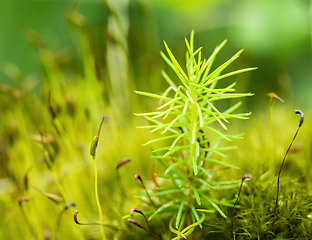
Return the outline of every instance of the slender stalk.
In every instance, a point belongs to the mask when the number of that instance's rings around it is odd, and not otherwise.
[[[240,196],[241,191],[243,184],[244,180],[247,179],[251,179],[254,177],[250,174],[249,173],[245,174],[242,178],[241,184],[239,190],[236,201],[235,202],[233,206],[231,217],[232,223],[231,228],[232,232],[232,236],[234,240],[235,239],[234,228],[234,219],[233,221],[234,214],[234,210]]]
[[[99,199],[98,192],[98,178],[97,173],[96,156],[96,149],[98,144],[101,128],[105,118],[103,117],[101,122],[97,133],[93,139],[91,143],[90,150],[90,155],[92,156],[94,165],[95,179],[95,196],[98,208],[99,214],[100,223],[102,223],[102,211]],[[105,240],[107,240],[106,239],[103,226],[101,228],[102,239]]]
[[[38,235],[34,229],[32,224],[31,224],[23,207],[23,204],[21,204],[25,201],[29,201],[29,198],[27,197],[22,197],[19,201],[19,205],[21,212],[26,224],[30,231],[31,235],[35,238],[39,237],[38,236]]]
[[[197,98],[196,94],[193,90],[192,88],[190,89],[191,93],[191,97],[194,102],[194,103],[191,103],[191,117],[190,121],[191,121],[190,127],[191,126],[190,143],[191,149],[190,148],[191,163],[192,168],[193,166],[193,171],[194,172],[190,171],[191,176],[193,175],[197,175],[198,171],[197,168],[196,149],[195,143],[196,139],[196,135],[195,137],[194,134],[197,133],[197,111],[198,111],[197,107],[195,103],[197,100]],[[194,131],[193,133],[191,132]]]
[[[98,180],[97,171],[97,167],[96,162],[94,157],[93,160],[94,164],[95,178],[95,196],[96,200],[99,213],[99,220],[101,224],[103,222],[102,211],[99,199],[98,192]],[[101,226],[101,230],[102,238],[104,240],[106,240],[106,237],[104,232],[104,228],[105,227]]]
[[[120,229],[112,225],[100,223],[82,223],[78,221],[78,216],[77,218],[78,212],[78,211],[77,209],[74,213],[73,218],[74,222],[79,225],[89,225],[87,226],[94,225],[98,225],[110,228],[116,231],[125,231],[122,229]]]
[[[275,204],[273,219],[272,224],[271,231],[273,232],[274,225],[275,221],[276,211],[278,202],[279,192],[279,185],[281,172],[285,162],[286,157],[297,135],[300,128],[300,126],[299,126],[289,146],[283,159],[281,166],[279,170],[277,184],[277,192]]]
[[[283,99],[282,99],[277,95],[273,92],[268,93],[266,95],[270,97],[269,108],[269,117],[270,125],[271,143],[271,152],[274,153],[275,145],[274,133],[273,128],[273,124],[272,120],[273,116],[273,109],[275,102],[276,98],[277,99],[283,103],[285,103]],[[275,155],[276,154],[271,154],[271,160],[274,161]]]
[[[231,217],[232,219],[232,223],[231,227],[233,239],[235,239],[234,228],[234,223],[233,219],[234,211],[236,205],[238,201],[241,190],[242,189],[243,181],[241,181],[241,184],[239,189],[238,196],[233,206]]]
[[[271,96],[270,100],[270,104],[269,102],[270,107],[269,108],[269,113],[270,129],[272,149],[274,149],[274,141],[273,126],[272,122],[273,108],[275,102],[275,98],[272,98]],[[274,157],[272,154],[272,159],[274,159]]]
[[[71,207],[75,206],[75,203],[73,202],[72,202],[65,204],[64,207],[59,214],[58,214],[56,223],[55,227],[55,231],[54,236],[55,234],[55,239],[58,239],[59,234],[59,230],[61,222],[61,220],[62,216],[69,207]]]
[[[278,202],[279,192],[279,184],[281,171],[284,165],[286,157],[297,135],[300,128],[301,127],[304,120],[304,114],[303,112],[299,110],[295,110],[296,115],[297,114],[300,114],[300,119],[298,128],[288,148],[284,157],[278,174],[277,187],[277,192],[275,205],[273,218],[271,230],[273,232],[274,225],[275,221],[276,211]],[[270,238],[271,240],[271,235]]]

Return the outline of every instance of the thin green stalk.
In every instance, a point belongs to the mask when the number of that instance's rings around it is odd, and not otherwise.
[[[197,110],[198,112],[197,106],[195,103],[191,103],[191,120],[190,118],[191,124],[190,145],[191,146],[190,153],[192,165],[193,167],[194,175],[197,175],[198,171],[197,167],[196,148],[195,144],[197,129]],[[195,102],[197,102],[197,97],[195,92],[190,86],[190,91],[192,100]],[[193,175],[192,172],[191,175]]]
[[[273,147],[274,150],[274,141],[273,126],[272,122],[273,108],[275,102],[275,98],[270,98],[269,107],[269,113],[270,129],[271,139],[271,143]]]
[[[105,118],[103,117],[101,122],[97,133],[93,139],[91,143],[90,150],[90,155],[92,156],[94,164],[95,178],[95,195],[99,213],[100,217],[100,223],[102,223],[102,211],[99,199],[98,192],[98,182],[96,159],[95,161],[96,153],[96,149],[98,144],[101,128]],[[105,234],[104,231],[103,226],[101,226],[102,239],[105,240],[106,240]]]
[[[99,213],[99,222],[101,223],[103,222],[102,211],[99,199],[98,193],[98,189],[97,185],[98,185],[97,167],[96,162],[94,157],[93,159],[94,164],[95,178],[95,196],[96,200]],[[104,228],[105,227],[101,226],[101,230],[102,238],[104,240],[106,240],[106,237],[104,232]]]

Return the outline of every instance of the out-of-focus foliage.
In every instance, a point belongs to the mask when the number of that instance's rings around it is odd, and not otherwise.
[[[242,48],[247,52],[245,61],[259,67],[252,81],[244,84],[255,92],[263,93],[272,90],[285,95],[296,102],[306,102],[310,84],[311,73],[309,69],[311,65],[310,1],[306,0],[299,1],[285,0],[272,1],[266,0],[246,1],[213,0],[209,1],[199,0],[195,1],[155,0],[146,1],[140,0],[119,0],[110,2],[121,10],[128,36],[129,51],[136,84],[143,84],[150,81],[142,80],[154,78],[161,66],[158,53],[162,46],[162,40],[166,39],[169,45],[175,46],[176,50],[183,48],[179,40],[193,29],[197,32],[198,45],[208,46],[202,50],[208,54],[221,40],[229,39],[229,51]],[[1,3],[0,12],[0,58],[2,67],[9,71],[6,62],[11,62],[20,68],[24,75],[38,73],[39,68],[37,56],[30,45],[24,39],[23,32],[29,28],[34,29],[39,34],[50,49],[57,52],[65,48],[75,54],[66,18],[66,10],[75,3],[68,1],[11,1],[5,0]],[[74,4],[79,7],[79,11],[87,20],[90,25],[96,51],[102,59],[105,51],[103,43],[107,37],[104,33],[108,20],[108,8],[100,1],[79,1]],[[152,83],[154,87],[160,88],[159,83]]]
[[[292,111],[299,107],[306,115],[306,120],[288,158],[282,175],[281,194],[276,223],[276,233],[280,239],[311,236],[311,196],[312,192],[310,167],[311,153],[311,80],[311,3],[307,0],[253,0],[193,0],[138,0],[22,1],[1,0],[0,6],[0,239],[32,239],[35,233],[41,239],[57,238],[62,239],[94,239],[101,236],[97,226],[77,226],[72,219],[74,207],[63,210],[66,203],[62,201],[60,186],[64,189],[66,201],[75,202],[80,222],[93,222],[99,218],[93,189],[94,175],[89,147],[102,117],[106,116],[98,146],[97,163],[99,174],[99,196],[103,210],[104,223],[121,228],[122,232],[111,229],[105,231],[109,239],[147,239],[146,235],[120,219],[133,207],[146,208],[131,196],[141,187],[132,177],[139,172],[150,192],[155,189],[150,174],[151,165],[157,161],[150,158],[150,148],[140,146],[151,139],[149,132],[134,128],[147,123],[133,116],[132,112],[151,111],[154,101],[142,101],[133,93],[134,89],[159,93],[165,89],[166,84],[161,75],[161,69],[168,70],[158,52],[164,51],[163,40],[167,42],[179,62],[185,61],[184,39],[193,28],[196,33],[195,46],[203,46],[202,55],[206,58],[220,42],[228,38],[228,44],[219,55],[214,67],[228,59],[239,49],[244,48],[244,53],[228,72],[254,65],[258,70],[224,82],[225,86],[236,80],[238,92],[254,92],[255,96],[244,103],[246,110],[253,112],[249,124],[243,125],[231,121],[236,132],[246,132],[245,140],[241,141],[238,149],[227,154],[229,161],[242,169],[220,171],[217,175],[218,181],[230,181],[239,179],[247,172],[253,173],[254,179],[244,186],[239,204],[242,208],[235,211],[235,229],[237,237],[254,239],[267,237],[270,232],[275,196],[275,181],[280,162],[297,125],[297,120]],[[193,232],[198,239],[230,236],[230,220],[215,215],[203,223],[203,231]],[[285,100],[285,104],[275,103],[270,125],[267,92],[275,92]],[[159,221],[150,222],[153,230],[165,239],[170,239],[170,232],[163,231]],[[220,199],[234,199],[237,193],[233,189],[219,194]],[[130,157],[131,161],[116,171],[117,164],[123,157]],[[165,169],[156,164],[154,172],[163,173]],[[222,211],[229,214],[232,209],[222,206]],[[53,165],[53,170],[46,163],[49,156]],[[163,145],[154,145],[155,150]]]

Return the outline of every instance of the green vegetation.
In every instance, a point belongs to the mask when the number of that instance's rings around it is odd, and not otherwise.
[[[216,107],[218,100],[233,99],[253,95],[249,93],[234,93],[235,82],[224,88],[217,88],[217,83],[227,77],[253,70],[256,68],[248,68],[224,74],[222,73],[233,61],[237,59],[242,51],[238,52],[229,60],[213,71],[211,69],[215,58],[227,41],[216,47],[213,53],[207,60],[201,58],[201,48],[194,50],[194,32],[191,33],[190,42],[185,38],[187,48],[186,59],[186,73],[181,67],[165,42],[165,45],[169,58],[163,52],[161,55],[180,80],[180,85],[176,85],[163,70],[162,74],[170,86],[162,95],[136,91],[138,94],[158,99],[162,102],[156,112],[142,113],[135,115],[143,116],[153,124],[139,128],[152,128],[151,132],[161,131],[161,135],[168,132],[172,134],[149,141],[145,145],[160,141],[171,140],[169,145],[153,150],[154,156],[166,169],[163,175],[155,173],[156,177],[171,181],[160,186],[155,182],[157,192],[150,195],[161,199],[158,204],[151,203],[156,209],[148,220],[152,220],[155,215],[164,211],[173,213],[170,222],[170,231],[177,235],[176,239],[184,238],[193,232],[196,226],[202,227],[202,223],[205,219],[205,213],[210,213],[216,211],[225,218],[227,217],[216,203],[229,207],[233,203],[211,198],[213,190],[234,188],[238,185],[232,182],[226,183],[214,183],[213,175],[223,167],[237,169],[239,168],[224,161],[219,160],[217,156],[226,157],[224,151],[235,149],[233,146],[221,145],[224,140],[231,141],[235,139],[242,139],[241,135],[231,135],[223,133],[212,126],[216,121],[224,130],[228,130],[225,124],[230,122],[226,119],[248,119],[249,113],[234,114],[233,112],[240,106],[241,101],[221,112]],[[158,119],[166,119],[168,123],[162,123]],[[160,151],[165,153],[158,156]],[[203,166],[209,166],[210,170]],[[175,221],[174,227],[171,225]]]
[[[310,83],[303,84],[305,79],[309,79],[309,71],[304,70],[310,56],[303,50],[302,65],[292,53],[297,53],[297,43],[307,44],[301,34],[305,28],[300,18],[292,18],[291,26],[299,32],[288,37],[286,29],[281,29],[283,44],[274,45],[265,34],[261,34],[260,52],[274,56],[274,61],[251,51],[257,44],[256,38],[249,42],[252,32],[242,34],[243,28],[233,29],[227,26],[205,30],[209,21],[196,26],[196,16],[191,17],[187,10],[197,7],[182,0],[183,19],[172,13],[174,0],[159,1],[152,6],[141,1],[130,1],[128,7],[130,14],[129,28],[121,7],[107,0],[103,7],[105,15],[96,4],[88,10],[67,4],[64,13],[71,43],[70,47],[59,51],[40,30],[24,30],[24,37],[36,51],[38,72],[23,76],[22,62],[1,64],[0,87],[0,239],[184,239],[290,239],[310,239],[312,219],[311,125],[310,110],[301,106],[309,103],[305,97]],[[306,120],[289,150],[289,145],[298,126],[298,117],[293,110],[298,108],[304,111]],[[250,30],[252,24],[246,26],[246,11],[252,7],[242,2],[235,5],[243,25]],[[294,12],[286,10],[295,3],[284,1],[280,12],[296,16],[306,6],[301,2]],[[215,2],[209,8],[213,12],[219,13],[234,8]],[[193,32],[186,42],[186,56],[181,36],[186,37],[192,27],[196,29],[196,43]],[[286,103],[273,105],[277,95],[270,91],[275,91]],[[206,5],[197,11],[198,17],[207,16]],[[246,46],[246,51],[237,59],[241,51],[231,57],[232,52]],[[253,95],[248,93],[236,93],[234,88],[239,92],[256,92],[253,97],[243,98],[242,103],[236,98]],[[12,54],[20,50],[12,37]],[[267,8],[268,1],[258,2],[258,9]],[[223,48],[225,41],[214,49],[212,48],[230,35],[228,44]],[[295,75],[302,77],[296,84],[290,85]],[[247,172],[253,175],[253,180],[244,181]],[[96,15],[104,28],[105,36],[97,23]],[[158,38],[166,41],[164,49],[158,42]],[[97,10],[90,21],[90,9]],[[155,22],[158,18],[160,31],[156,31]],[[260,67],[257,71],[251,71],[250,65]],[[161,16],[170,12],[170,20]],[[276,195],[279,175],[279,196]],[[275,21],[271,32],[278,28]],[[38,5],[43,6],[50,4],[43,2]],[[231,34],[239,31],[239,37]],[[22,2],[18,7],[27,7]],[[252,14],[259,17],[256,10]]]

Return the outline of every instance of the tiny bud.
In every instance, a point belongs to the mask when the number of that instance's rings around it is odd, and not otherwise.
[[[133,219],[128,219],[128,223],[129,222],[135,225],[140,228],[144,229],[142,225],[135,220]]]
[[[138,174],[137,174],[134,176],[135,180],[139,179],[140,180],[142,185],[145,190],[148,197],[153,205],[155,206],[155,205],[148,192],[140,175]]]
[[[250,174],[249,173],[245,174],[242,178],[242,182],[243,181],[246,179],[251,179],[254,177]]]
[[[22,202],[31,200],[27,197],[21,197],[19,201],[19,205],[23,204],[22,203]]]
[[[283,99],[282,99],[273,92],[269,92],[271,93],[266,93],[266,95],[272,98],[275,98],[279,100],[283,103],[285,103]]]
[[[300,119],[299,126],[300,128],[304,120],[304,113],[303,112],[299,110],[295,110],[296,115],[297,114],[300,114]]]
[[[70,202],[70,203],[64,205],[64,210],[66,210],[70,207],[76,206],[75,205],[75,203],[74,202]]]
[[[139,179],[142,183],[143,181],[140,175],[138,174],[137,174],[134,176],[135,180]]]
[[[131,161],[131,159],[129,158],[125,158],[121,160],[118,164],[116,168],[116,169],[120,169],[118,168],[120,167]]]
[[[90,154],[93,158],[94,159],[95,159],[97,144],[98,146],[98,142],[101,129],[103,123],[105,118],[103,117],[97,133],[93,139],[91,143],[90,150]]]
[[[47,229],[45,230],[44,231],[44,239],[46,240],[51,239],[51,231]]]
[[[76,224],[80,224],[78,221],[77,217],[78,211],[79,210],[75,210],[73,217],[73,221],[74,220]]]
[[[95,136],[91,143],[90,150],[90,155],[94,158],[95,158],[97,145],[98,145],[98,136]]]
[[[154,235],[150,226],[148,220],[142,211],[136,208],[132,208],[134,209],[131,209],[130,214],[132,217],[134,214],[134,212],[136,212],[142,215],[144,218],[150,230],[150,235],[151,233],[154,237]]]
[[[140,210],[136,208],[132,208],[134,209],[131,209],[130,214],[132,217],[134,214],[134,212],[136,212],[144,216],[143,212]]]

